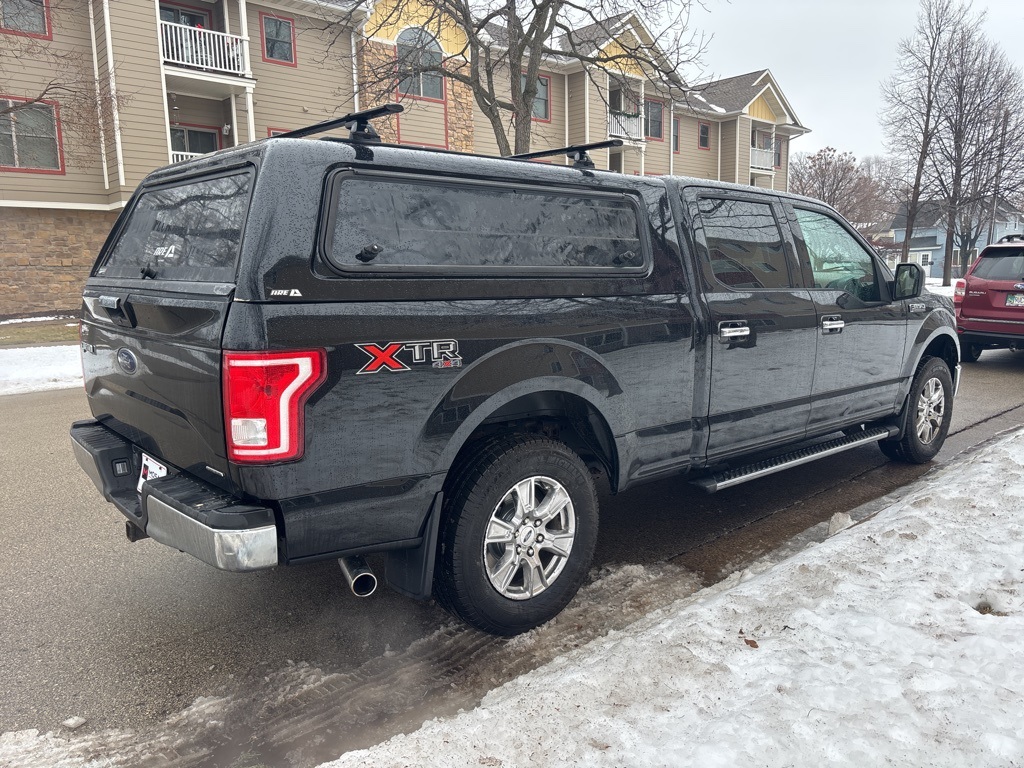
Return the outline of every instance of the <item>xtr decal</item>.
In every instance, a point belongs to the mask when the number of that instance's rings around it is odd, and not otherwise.
[[[402,353],[411,353],[411,364],[431,363],[433,368],[446,369],[461,367],[463,362],[458,352],[458,341],[452,339],[400,342],[389,342],[382,345],[371,343],[354,344],[371,358],[356,374],[371,374],[383,371],[399,372],[411,370],[410,366],[397,356]]]

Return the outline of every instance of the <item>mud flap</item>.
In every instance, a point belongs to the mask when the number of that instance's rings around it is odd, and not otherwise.
[[[439,527],[443,502],[443,492],[438,492],[434,498],[422,534],[422,542],[419,547],[411,549],[393,550],[386,553],[385,569],[385,580],[390,587],[404,596],[419,600],[426,600],[431,597]]]

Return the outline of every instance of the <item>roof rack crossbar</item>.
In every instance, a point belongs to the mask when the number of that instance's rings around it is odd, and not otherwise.
[[[573,160],[573,168],[592,169],[597,168],[588,154],[590,150],[622,146],[624,142],[620,139],[611,139],[603,141],[548,150],[513,155],[509,158],[526,160],[559,155],[564,155]]]
[[[374,119],[404,111],[404,107],[396,103],[389,103],[370,109],[351,113],[339,118],[335,118],[306,127],[278,134],[276,138],[300,138],[342,127],[347,127],[350,131],[349,139],[354,142],[371,143],[380,143],[381,138],[369,122]]]

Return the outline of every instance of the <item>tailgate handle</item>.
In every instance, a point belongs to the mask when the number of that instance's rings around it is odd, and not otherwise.
[[[105,310],[110,320],[117,325],[125,327],[135,327],[136,323],[134,314],[128,301],[121,298],[121,297],[101,295],[98,300],[99,305]]]

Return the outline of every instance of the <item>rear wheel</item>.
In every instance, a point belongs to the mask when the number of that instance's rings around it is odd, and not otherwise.
[[[454,472],[442,522],[438,571],[435,578],[435,596],[445,608],[474,627],[493,634],[513,635],[525,632],[555,617],[570,601],[585,579],[597,538],[597,500],[593,481],[586,465],[572,450],[558,441],[532,436],[517,436],[489,443]]]
[[[947,435],[952,414],[953,387],[949,369],[943,361],[937,358],[927,358],[919,367],[912,383],[908,401],[909,412],[902,439],[895,441],[880,441],[879,446],[883,453],[891,459],[917,464],[929,462],[940,450]]]
[[[961,346],[961,361],[963,362],[972,363],[977,361],[982,353],[983,347],[979,344],[968,343]]]

